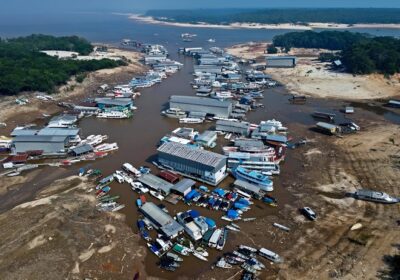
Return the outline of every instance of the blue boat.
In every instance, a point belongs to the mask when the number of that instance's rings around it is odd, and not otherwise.
[[[143,220],[138,220],[137,222],[137,226],[139,230],[144,230],[145,228],[145,224]]]
[[[260,172],[253,170],[251,171],[239,166],[236,169],[232,170],[232,173],[236,179],[240,179],[254,184],[263,189],[261,190],[268,191],[273,191],[273,183],[269,178],[269,177],[265,175]]]
[[[142,206],[142,203],[141,199],[137,199],[136,202],[137,206],[140,207]]]

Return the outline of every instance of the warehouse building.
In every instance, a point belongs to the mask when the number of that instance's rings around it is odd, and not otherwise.
[[[174,185],[165,180],[152,174],[144,174],[138,178],[138,181],[152,189],[156,191],[160,191],[163,195],[169,195],[173,186]]]
[[[228,118],[232,111],[232,103],[229,101],[220,101],[216,99],[206,98],[202,97],[186,96],[182,96],[174,95],[170,97],[169,108],[177,108],[183,111],[188,112],[200,112],[215,116],[224,118]]]
[[[249,136],[250,132],[250,124],[247,122],[243,122],[227,120],[218,120],[216,123],[216,131],[220,131],[230,133],[238,134],[244,136]]]
[[[218,185],[226,176],[226,157],[222,155],[208,151],[203,150],[178,143],[168,142],[158,148],[158,159],[159,163],[185,175],[210,184],[213,185]]]
[[[172,187],[171,192],[182,196],[186,196],[193,188],[195,186],[196,182],[190,179],[186,178],[184,178]]]
[[[196,142],[201,145],[205,147],[214,148],[216,145],[217,138],[217,134],[216,131],[207,130],[202,133],[196,138]]]
[[[66,147],[75,142],[80,141],[79,133],[79,129],[73,128],[54,128],[46,127],[42,129],[25,129],[17,128],[12,131],[11,135],[13,138],[13,151],[16,153],[23,153],[29,151],[43,151],[43,154],[50,154],[65,153]]]
[[[160,208],[151,202],[147,202],[140,208],[140,212],[151,222],[154,227],[166,236],[170,238],[175,238],[184,231],[184,228],[178,223],[169,215]]]
[[[266,57],[266,67],[277,68],[292,68],[296,66],[296,57],[292,56],[277,56],[273,57]]]
[[[35,135],[27,135],[25,136],[18,136],[13,138],[13,149],[15,153],[24,153],[28,151],[43,151],[43,154],[62,154],[66,152],[65,148],[68,143],[68,136],[51,136],[49,135],[45,136]]]

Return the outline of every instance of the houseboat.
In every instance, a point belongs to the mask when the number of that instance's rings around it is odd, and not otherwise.
[[[236,179],[240,179],[254,184],[261,187],[264,191],[273,191],[273,183],[269,178],[269,177],[265,175],[258,171],[253,170],[251,171],[240,166],[232,170],[233,175]]]

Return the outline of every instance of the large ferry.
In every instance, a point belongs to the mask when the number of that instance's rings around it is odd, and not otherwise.
[[[269,177],[265,175],[258,171],[254,171],[254,170],[251,171],[240,166],[235,169],[231,170],[236,179],[241,179],[245,181],[249,182],[261,187],[265,191],[273,191],[273,183],[269,178]]]

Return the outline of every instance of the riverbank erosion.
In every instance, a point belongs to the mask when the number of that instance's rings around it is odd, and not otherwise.
[[[267,68],[265,72],[284,85],[292,93],[298,95],[306,95],[319,98],[332,98],[344,100],[360,100],[383,99],[400,96],[400,75],[398,74],[388,77],[380,74],[360,75],[355,75],[333,70],[331,63],[320,62],[318,58],[320,53],[325,52],[333,52],[328,50],[316,49],[292,48],[287,55],[292,55],[297,57],[296,67],[292,68]],[[228,53],[234,56],[246,59],[257,59],[261,63],[265,63],[265,50],[268,43],[249,43],[247,44],[236,45],[226,49]]]
[[[146,254],[145,248],[138,246],[138,236],[132,232],[125,222],[124,216],[120,214],[99,212],[95,208],[96,200],[93,192],[88,193],[89,188],[93,188],[92,183],[81,177],[74,176],[58,180],[46,187],[32,200],[19,205],[8,211],[4,212],[0,215],[2,226],[0,230],[0,236],[2,240],[0,258],[0,279],[132,279],[136,274],[140,275],[140,279],[144,279],[143,261]]]
[[[76,77],[72,77],[67,84],[57,88],[51,96],[54,100],[45,101],[36,99],[34,93],[22,93],[16,96],[0,96],[0,105],[2,109],[0,112],[0,122],[7,123],[7,128],[1,129],[1,133],[9,131],[17,125],[29,123],[39,119],[43,119],[43,114],[48,115],[53,115],[64,110],[56,104],[60,102],[69,102],[82,101],[83,99],[95,96],[100,85],[105,84],[113,85],[129,81],[132,77],[145,71],[146,67],[139,62],[142,56],[139,52],[114,48],[109,45],[108,54],[117,57],[121,57],[126,63],[126,65],[110,69],[104,69],[88,73],[82,82],[77,81]],[[20,105],[16,104],[16,98],[24,99],[28,99],[29,103],[25,105]]]

